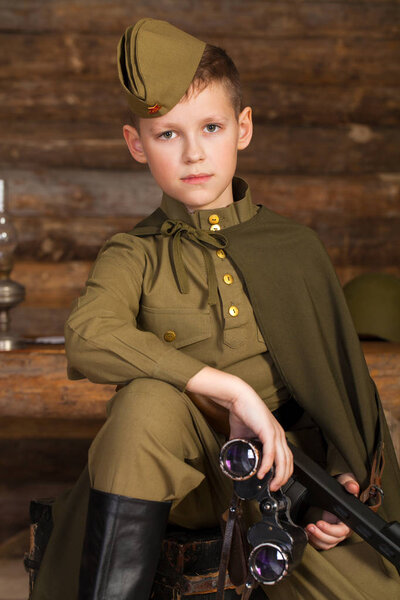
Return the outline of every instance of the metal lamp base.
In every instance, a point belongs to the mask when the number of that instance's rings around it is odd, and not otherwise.
[[[19,349],[26,347],[26,344],[20,339],[18,335],[9,331],[10,320],[9,311],[25,299],[25,287],[17,282],[7,278],[0,279],[0,351],[9,351]]]
[[[8,333],[0,334],[0,351],[8,351],[20,349],[27,347],[26,342],[18,338],[18,336]]]

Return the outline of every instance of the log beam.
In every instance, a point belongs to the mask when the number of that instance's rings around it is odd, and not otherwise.
[[[63,347],[55,348],[33,348],[2,353],[2,369],[0,375],[0,439],[13,439],[17,437],[50,438],[68,437],[77,438],[95,433],[105,418],[107,402],[115,392],[115,386],[94,384],[87,380],[71,381],[66,378],[66,359]],[[394,421],[400,424],[400,345],[384,342],[363,342],[362,346],[370,372],[376,383],[385,409]],[[40,432],[40,422],[45,428]],[[22,419],[18,426],[17,419]],[[54,429],[50,428],[53,421]]]

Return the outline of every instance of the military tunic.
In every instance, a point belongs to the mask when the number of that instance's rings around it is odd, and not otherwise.
[[[289,397],[270,357],[238,274],[223,250],[210,250],[216,275],[220,301],[215,305],[208,305],[207,275],[201,249],[186,239],[182,239],[184,262],[191,275],[189,293],[181,294],[177,286],[170,256],[170,239],[161,235],[142,238],[122,233],[114,236],[106,243],[90,273],[85,289],[74,305],[65,327],[69,378],[78,378],[84,376],[96,382],[122,384],[137,377],[152,377],[168,382],[183,390],[188,380],[206,365],[238,375],[250,384],[268,404],[272,410]],[[250,219],[257,211],[247,188],[245,196],[227,207],[216,210],[203,210],[190,214],[181,203],[164,194],[161,207],[169,218],[182,220],[197,228],[208,230],[223,229]]]
[[[169,238],[162,236],[139,237],[117,233],[102,249],[79,299],[75,302],[65,330],[69,377],[74,378],[86,377],[95,382],[125,385],[109,402],[107,421],[91,446],[88,467],[74,488],[55,508],[55,528],[39,577],[33,600],[70,600],[75,597],[88,487],[140,498],[172,501],[171,521],[187,527],[213,526],[229,501],[232,485],[221,474],[217,462],[219,448],[225,439],[209,427],[203,416],[184,393],[186,382],[206,364],[240,376],[251,385],[272,410],[287,400],[290,395],[279,376],[256,322],[239,274],[222,250],[210,250],[220,299],[216,305],[208,304],[208,275],[202,249],[182,238],[182,251],[189,278],[188,294],[179,291],[171,259]],[[354,585],[354,550],[349,542],[329,551],[319,552],[308,546],[303,563],[292,577],[267,591],[273,600],[294,598],[320,600],[327,598],[364,600],[375,597],[378,591],[381,598],[394,598],[399,589],[396,579],[390,579],[379,556],[364,543],[357,540],[357,555],[366,557],[360,568],[360,576]],[[234,204],[221,209],[196,211],[190,215],[182,204],[164,194],[161,207],[167,216],[206,230],[229,227],[249,220],[259,208],[252,204],[249,189],[234,185]],[[328,447],[327,467],[331,473],[348,470],[346,463],[306,415],[288,436],[320,460]],[[66,561],[65,537],[68,533],[70,546]]]

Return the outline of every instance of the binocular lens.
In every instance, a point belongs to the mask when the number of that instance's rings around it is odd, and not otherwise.
[[[277,582],[286,574],[288,565],[287,558],[277,546],[270,544],[262,544],[253,550],[250,557],[251,570],[256,580],[265,584],[272,584]]]
[[[225,470],[231,478],[240,478],[247,477],[254,473],[257,463],[258,458],[255,453],[253,448],[247,443],[239,441],[236,442],[227,446],[223,455],[223,462]]]

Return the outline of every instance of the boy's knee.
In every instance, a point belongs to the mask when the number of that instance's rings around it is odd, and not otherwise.
[[[167,429],[169,435],[180,428],[192,425],[190,399],[172,385],[159,380],[147,378],[140,378],[131,382],[119,390],[110,401],[109,410],[109,418],[129,424],[137,431],[150,431],[160,434]]]
[[[168,457],[169,462],[173,456],[179,460],[196,460],[202,453],[202,446],[193,422],[192,414],[193,406],[186,395],[170,384],[157,380],[145,378],[133,381],[117,392],[110,401],[109,414],[106,422],[93,442],[89,451],[89,460],[92,478],[100,463],[104,469],[104,456],[112,466],[114,460],[118,462],[118,469],[122,470],[121,463],[128,461],[130,472],[133,468],[132,460],[139,471],[146,472],[154,461],[161,464]]]

